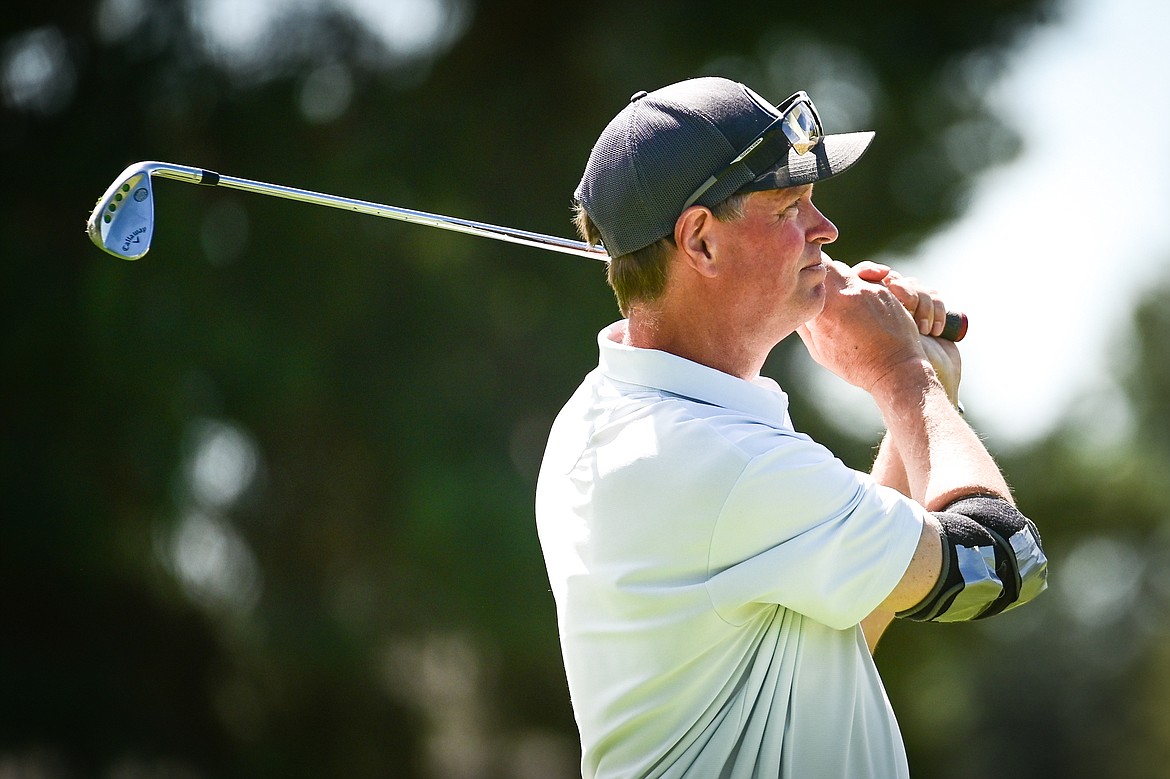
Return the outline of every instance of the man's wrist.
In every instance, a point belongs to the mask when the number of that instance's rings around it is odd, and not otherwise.
[[[944,395],[948,394],[930,362],[925,359],[919,360],[908,360],[893,368],[881,377],[871,388],[869,393],[881,407],[896,406],[909,400],[919,406],[928,393],[940,390]]]

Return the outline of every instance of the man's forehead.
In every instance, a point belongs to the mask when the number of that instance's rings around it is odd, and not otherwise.
[[[814,184],[806,184],[793,187],[759,191],[750,193],[750,196],[756,198],[769,202],[790,201],[806,195],[811,195],[814,188]]]

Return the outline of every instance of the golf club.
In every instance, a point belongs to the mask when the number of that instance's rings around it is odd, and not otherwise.
[[[129,260],[139,259],[149,251],[154,231],[154,201],[152,178],[157,177],[195,184],[223,187],[387,218],[604,261],[609,259],[604,249],[581,242],[542,234],[290,187],[223,175],[206,169],[155,161],[144,161],[128,166],[114,181],[97,202],[87,222],[87,233],[95,245],[114,256]],[[954,341],[962,340],[967,330],[967,316],[960,312],[948,312],[942,337]]]

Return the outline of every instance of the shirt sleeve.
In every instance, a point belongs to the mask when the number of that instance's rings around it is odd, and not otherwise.
[[[740,624],[761,604],[779,604],[836,629],[845,629],[858,623],[888,596],[903,576],[916,549],[927,510],[895,490],[879,484],[868,475],[851,469],[807,436],[776,434],[767,447],[750,459],[727,498],[712,533],[707,588],[715,609],[725,621]]]

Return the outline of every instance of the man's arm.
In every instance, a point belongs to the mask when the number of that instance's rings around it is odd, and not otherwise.
[[[956,344],[931,337],[921,337],[913,317],[889,288],[865,281],[841,263],[831,262],[823,312],[799,330],[814,359],[840,377],[870,393],[878,407],[888,430],[884,468],[896,472],[896,460],[901,460],[908,494],[931,511],[939,511],[961,496],[977,494],[992,495],[1011,501],[1010,491],[997,466],[981,442],[959,414],[950,395],[956,393],[961,365]]]
[[[891,437],[887,434],[880,443],[871,472],[877,482],[897,490],[908,497],[911,496],[905,467]],[[881,637],[892,621],[898,609],[884,602],[860,623],[870,652],[874,652]],[[939,539],[933,525],[925,524],[912,562],[917,561],[925,567],[917,575],[936,579],[940,571],[929,562],[935,559],[934,553],[928,548]],[[941,563],[941,547],[937,556]]]
[[[871,386],[869,391],[879,408],[887,427],[891,459],[900,460],[905,473],[905,485],[909,490],[909,495],[931,511],[940,511],[960,497],[979,494],[996,496],[1011,503],[1011,492],[998,467],[979,438],[960,416],[930,360],[924,354],[921,360],[907,359],[894,365]],[[954,345],[930,338],[925,345],[934,350],[955,349]]]
[[[871,474],[877,482],[897,490],[908,497],[912,497],[904,464],[891,437],[887,434],[881,441],[871,469]]]
[[[827,282],[828,292],[823,312],[800,331],[815,360],[838,375],[870,393],[880,410],[889,432],[875,463],[875,478],[911,496],[931,512],[941,512],[957,500],[970,496],[987,496],[1011,505],[1011,493],[991,455],[958,413],[948,388],[939,376],[952,377],[956,393],[959,365],[957,346],[934,338],[919,338],[919,331],[905,306],[887,289],[860,279],[846,267],[833,262]],[[957,575],[958,566],[948,565],[955,555],[945,545],[946,535],[942,525],[932,515],[924,525],[918,547],[904,577],[863,626],[871,648],[895,613],[909,610],[937,594],[945,576]]]
[[[888,433],[881,441],[871,472],[877,482],[897,490],[908,497],[913,497],[905,464],[892,435]],[[937,559],[940,563],[942,554],[939,525],[929,520],[924,526],[911,567],[917,569],[909,571],[905,579],[936,581],[940,573],[934,564]],[[898,596],[908,594],[910,598],[917,597],[919,587],[905,586],[906,593],[893,593],[894,601],[888,600],[882,604],[861,623],[871,653],[875,650],[878,642],[897,612],[913,607],[917,602],[905,604]],[[931,362],[952,406],[959,408],[959,386],[961,375],[961,362],[948,360],[945,347],[936,349],[934,344],[924,340],[924,353],[929,359],[933,354],[935,359]],[[920,308],[928,310],[933,303],[929,300],[919,302],[916,295],[903,289],[901,295],[895,290],[895,296],[910,310]],[[889,282],[893,275],[880,272],[870,275],[872,280]],[[925,313],[914,316],[920,325],[920,333]],[[939,302],[937,308],[946,310]]]

